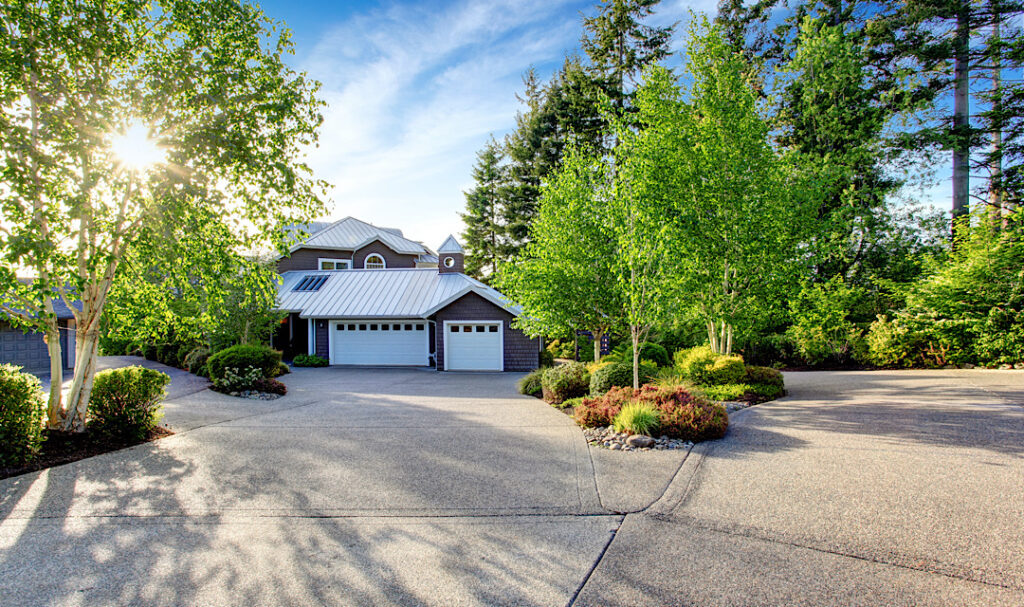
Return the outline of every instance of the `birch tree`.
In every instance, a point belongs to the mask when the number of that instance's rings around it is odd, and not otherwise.
[[[229,0],[137,0],[116,3],[24,0],[0,6],[0,154],[2,225],[0,232],[0,275],[4,310],[25,323],[45,327],[53,367],[59,366],[60,353],[50,299],[55,294],[66,302],[76,301],[76,366],[66,404],[60,401],[60,371],[53,373],[49,423],[69,431],[83,431],[95,369],[100,322],[117,269],[139,228],[157,219],[170,224],[188,208],[205,207],[232,225],[235,248],[283,247],[276,227],[287,221],[306,221],[321,210],[322,183],[313,179],[303,160],[303,149],[315,143],[321,104],[315,97],[316,83],[284,66],[282,55],[291,51],[290,36],[253,6]],[[14,280],[18,272],[32,273],[37,279],[28,284]]]

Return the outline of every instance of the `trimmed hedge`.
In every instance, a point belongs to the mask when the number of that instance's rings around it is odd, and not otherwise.
[[[155,427],[162,416],[160,402],[165,396],[165,389],[171,378],[162,372],[138,366],[100,371],[95,376],[88,409],[88,427],[106,436],[142,439]]]
[[[784,388],[784,381],[782,373],[776,369],[768,367],[756,366],[746,366],[746,383],[772,385],[780,388]]]
[[[237,345],[218,352],[208,359],[207,366],[211,380],[222,379],[227,368],[242,370],[250,368],[258,369],[265,378],[274,377],[281,362],[282,353],[267,346],[257,345]]]
[[[38,379],[32,375],[21,371],[21,367],[8,364],[0,364],[0,465],[11,466],[22,464],[32,459],[38,452],[43,441],[42,432],[46,409],[46,400]]]
[[[589,386],[589,392],[592,397],[601,396],[614,387],[633,387],[633,366],[631,362],[614,362],[597,367],[591,375]],[[657,367],[649,361],[642,361],[639,366],[639,380],[641,384],[646,383],[656,375]]]
[[[719,385],[739,383],[745,379],[746,369],[742,357],[735,355],[728,356],[715,353],[709,346],[705,345],[675,352],[674,359],[676,368],[687,380],[699,385]]]
[[[543,399],[552,404],[558,404],[570,398],[585,396],[589,390],[590,378],[585,364],[578,362],[572,362],[550,368],[544,371],[541,379]]]

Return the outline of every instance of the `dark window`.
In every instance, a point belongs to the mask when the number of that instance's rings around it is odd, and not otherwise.
[[[489,332],[497,332],[498,330],[498,326],[496,325],[491,325],[489,328]]]
[[[392,324],[392,329],[396,331],[400,331],[402,328],[403,327],[399,324],[394,324],[393,326]]]
[[[370,329],[371,331],[375,331],[378,329],[378,325],[376,324],[370,324]]]
[[[357,330],[356,329],[356,325],[354,324],[349,324],[348,326],[348,330],[351,331]]]
[[[405,331],[411,331],[413,330],[413,326],[410,324],[406,324],[404,328]]]
[[[478,325],[476,328],[476,332],[485,332],[486,328],[482,325]]]
[[[310,292],[319,290],[330,276],[321,274],[319,275],[306,275],[293,287],[293,291],[303,291]]]
[[[416,326],[416,330],[418,331],[422,331],[424,327],[422,324],[417,324]]]
[[[364,324],[360,324],[359,326],[359,330],[361,331],[365,331],[367,328],[368,327]]]
[[[336,330],[341,331],[345,330],[345,326],[343,324],[339,324],[336,326]]]
[[[457,325],[453,325],[450,329],[452,333],[459,332],[459,326]]]
[[[386,324],[382,324],[381,326],[381,330],[386,330],[384,331],[390,330],[390,325]]]

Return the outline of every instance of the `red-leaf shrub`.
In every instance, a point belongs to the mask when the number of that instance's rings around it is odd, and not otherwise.
[[[585,398],[574,410],[574,416],[578,424],[585,427],[609,426],[623,406],[632,401],[648,403],[658,410],[660,421],[660,433],[670,437],[693,441],[716,439],[724,436],[728,426],[728,416],[723,406],[692,394],[682,387],[662,388],[651,385],[646,385],[637,390],[630,388],[615,388],[599,398]]]

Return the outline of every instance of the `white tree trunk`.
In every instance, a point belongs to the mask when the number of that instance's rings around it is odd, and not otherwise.
[[[92,328],[92,322],[88,325],[80,326],[77,333],[77,344],[76,361],[71,388],[69,392],[67,408],[63,423],[63,430],[71,432],[79,432],[84,431],[98,353],[98,330]]]
[[[47,323],[47,329],[44,338],[47,346],[50,362],[50,390],[48,404],[48,415],[47,424],[49,428],[54,429],[60,426],[63,413],[62,391],[63,379],[62,349],[60,342],[60,333],[56,318],[54,318]],[[52,303],[48,302],[46,306],[52,310]]]
[[[631,339],[633,347],[633,385],[634,389],[639,389],[639,354],[640,328],[637,326],[631,326]]]
[[[601,357],[601,342],[605,331],[593,330],[592,333],[593,338],[593,342],[594,362],[599,362]]]

